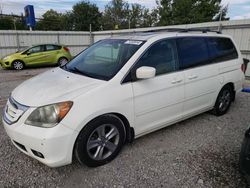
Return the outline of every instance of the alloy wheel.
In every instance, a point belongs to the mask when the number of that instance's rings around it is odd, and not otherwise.
[[[231,98],[231,94],[229,90],[224,90],[222,93],[222,94],[219,100],[219,110],[221,111],[225,111],[228,107],[230,104]]]
[[[14,69],[18,70],[22,70],[24,67],[23,63],[20,61],[15,61],[13,64]]]
[[[65,58],[60,58],[59,62],[59,66],[62,66],[68,63],[68,60]]]
[[[91,134],[88,140],[87,145],[87,150],[89,157],[95,160],[104,160],[114,153],[118,146],[119,141],[119,137],[120,137],[118,129],[114,125],[110,124],[105,124],[96,128]]]

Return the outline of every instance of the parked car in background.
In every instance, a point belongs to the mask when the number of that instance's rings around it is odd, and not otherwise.
[[[85,50],[64,66],[53,69],[24,82],[14,90],[9,98],[4,111],[3,124],[6,131],[15,146],[24,153],[51,167],[57,167],[71,163],[74,155],[79,162],[93,167],[103,165],[115,158],[125,143],[130,142],[134,139],[167,126],[207,111],[212,110],[215,115],[219,116],[227,113],[231,104],[235,99],[237,92],[241,91],[244,80],[244,68],[240,51],[235,45],[231,37],[226,35],[202,32],[198,33],[176,32],[162,33],[144,33],[125,36],[119,36],[99,41]]]
[[[72,59],[72,57],[68,48],[62,45],[50,44],[43,44],[39,45],[36,45],[28,48],[19,52],[14,53],[6,56],[0,60],[0,63],[3,68],[12,68],[18,70],[24,69],[25,67],[34,66],[56,65],[61,65],[65,64]]]

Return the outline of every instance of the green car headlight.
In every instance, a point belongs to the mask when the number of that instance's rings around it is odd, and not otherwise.
[[[46,128],[50,128],[55,126],[64,118],[71,108],[73,104],[73,102],[69,101],[65,102],[63,102],[49,105],[40,107],[34,110],[29,116],[25,122],[25,124],[33,126],[41,127]]]
[[[6,60],[10,57],[8,56],[7,56],[2,59],[5,60]]]

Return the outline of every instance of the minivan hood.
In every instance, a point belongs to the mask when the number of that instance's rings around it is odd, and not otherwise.
[[[106,81],[99,80],[80,75],[68,72],[60,68],[56,68],[36,76],[24,82],[15,89],[12,93],[12,97],[19,103],[24,105],[36,107],[63,101],[70,100],[97,87],[106,82]]]

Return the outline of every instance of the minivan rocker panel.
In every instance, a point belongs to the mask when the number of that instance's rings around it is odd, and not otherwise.
[[[123,36],[102,40],[89,47],[64,66],[50,70],[23,83],[12,92],[4,110],[3,125],[12,142],[19,150],[49,166],[54,167],[71,164],[73,155],[80,163],[93,167],[103,165],[114,159],[127,141],[138,137],[201,113],[210,110],[217,116],[225,114],[228,110],[237,93],[241,90],[244,80],[244,71],[242,67],[243,60],[239,51],[230,37],[221,34],[201,33],[203,34],[170,32],[171,33],[151,33],[135,34],[135,36]]]

